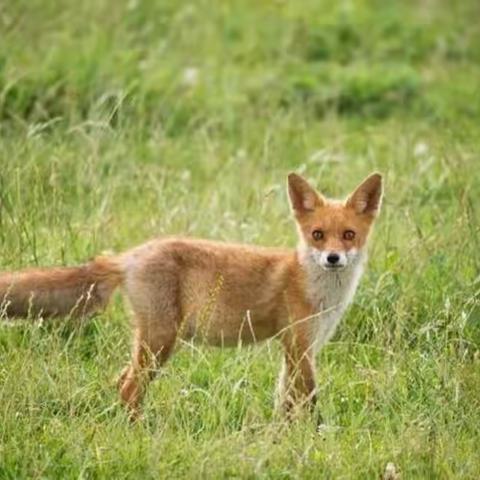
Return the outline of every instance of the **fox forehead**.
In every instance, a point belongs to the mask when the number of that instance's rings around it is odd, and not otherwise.
[[[326,233],[332,233],[347,230],[353,230],[359,233],[367,233],[371,223],[371,219],[364,215],[360,215],[353,209],[346,206],[343,202],[334,200],[327,200],[324,204],[307,213],[297,220],[301,227],[306,233],[315,229],[320,229]]]

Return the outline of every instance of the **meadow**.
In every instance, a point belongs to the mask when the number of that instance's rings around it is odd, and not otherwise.
[[[376,0],[329,2],[325,0],[280,1],[86,0],[17,0],[0,3],[0,270],[81,263],[104,251],[119,251],[159,235],[178,234],[275,246],[295,246],[296,236],[284,188],[288,171],[302,172],[328,196],[344,196],[372,170],[382,171],[386,179],[384,207],[371,241],[368,267],[353,304],[334,338],[318,356],[319,407],[329,427],[319,433],[307,419],[288,425],[273,416],[273,394],[281,353],[275,341],[242,350],[183,346],[147,392],[144,422],[131,426],[118,402],[115,381],[130,354],[129,315],[118,296],[107,310],[84,325],[60,321],[3,322],[0,326],[0,479],[107,478],[157,478],[380,479],[388,462],[393,462],[402,479],[477,479],[480,474],[480,26],[480,5],[477,0],[384,1]]]

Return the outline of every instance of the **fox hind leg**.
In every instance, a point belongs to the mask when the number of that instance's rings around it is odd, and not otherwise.
[[[158,325],[153,335],[149,328],[145,329],[145,325],[140,322],[136,328],[131,363],[123,371],[118,382],[119,393],[122,401],[126,406],[132,420],[137,420],[140,416],[140,407],[148,385],[152,381],[155,376],[157,369],[163,365],[168,359],[173,351],[177,333],[175,325],[163,326]]]
[[[168,259],[162,259],[160,270],[159,261],[138,263],[128,270],[125,285],[125,292],[134,313],[133,323],[134,335],[132,356],[130,364],[121,374],[118,384],[121,399],[126,406],[132,419],[140,417],[140,406],[148,385],[155,376],[157,369],[167,361],[173,351],[181,320],[181,310],[178,287],[178,275],[174,264],[169,263]]]

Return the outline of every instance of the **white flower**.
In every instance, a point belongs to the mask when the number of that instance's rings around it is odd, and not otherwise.
[[[427,144],[424,142],[419,142],[415,144],[414,149],[414,156],[416,157],[420,157],[424,156],[429,152],[429,148]]]
[[[198,68],[192,67],[188,67],[184,69],[182,76],[182,84],[188,87],[193,87],[198,84],[199,76],[199,72]]]

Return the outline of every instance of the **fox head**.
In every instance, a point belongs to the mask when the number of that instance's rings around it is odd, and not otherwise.
[[[382,178],[380,174],[374,173],[369,176],[349,195],[345,201],[329,200],[324,197],[318,192],[303,178],[297,174],[291,173],[288,177],[288,192],[291,206],[297,225],[300,237],[300,253],[315,264],[328,271],[338,271],[359,263],[363,257],[363,251],[371,228],[380,209],[382,196]]]

